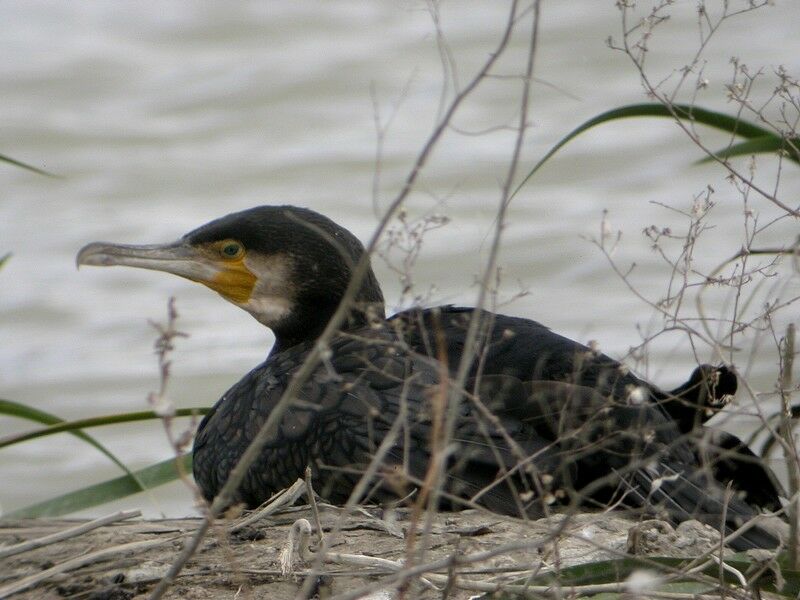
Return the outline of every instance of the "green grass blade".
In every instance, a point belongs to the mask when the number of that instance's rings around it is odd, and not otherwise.
[[[152,411],[141,411],[129,413],[122,413],[82,419],[71,421],[60,421],[46,427],[28,432],[6,436],[0,439],[0,448],[37,438],[64,432],[70,432],[100,426],[162,418]],[[200,416],[208,413],[211,409],[207,407],[199,407],[195,408],[179,409],[175,412],[175,417],[188,417],[196,415]],[[0,413],[3,407],[0,403]]]
[[[7,262],[11,257],[13,255],[9,252],[4,255],[0,257],[0,268],[2,268]]]
[[[770,137],[781,141],[781,137],[762,127],[723,113],[700,108],[692,105],[674,104],[669,107],[659,103],[643,103],[618,108],[607,111],[588,120],[571,131],[546,153],[544,157],[535,164],[516,188],[511,197],[513,198],[534,174],[559,150],[570,141],[582,133],[600,124],[620,119],[638,117],[655,117],[678,118],[691,121],[719,129],[735,135],[749,139]]]
[[[547,573],[530,580],[531,585],[541,585],[556,584],[562,586],[581,586],[624,581],[631,573],[648,565],[651,569],[656,565],[663,566],[667,569],[678,569],[684,564],[689,562],[685,559],[673,558],[654,558],[648,557],[646,559],[630,558],[614,559],[576,565],[553,573]]]
[[[800,145],[800,138],[790,138],[786,140],[776,136],[753,138],[725,148],[713,153],[720,158],[725,159],[737,156],[785,151],[788,158],[794,162],[800,164],[800,151],[797,150]],[[707,156],[697,162],[702,163],[713,161],[712,157]]]
[[[23,404],[3,399],[0,399],[0,414],[4,414],[10,416],[29,420],[48,425],[55,425],[64,423],[64,420],[51,414]],[[136,482],[136,477],[134,473],[111,452],[92,437],[80,430],[74,430],[69,432],[75,436],[94,447],[107,457],[130,477]],[[143,490],[144,486],[139,488]]]
[[[0,154],[0,162],[5,162],[40,175],[55,178],[60,178],[60,176],[12,158],[6,155]]]
[[[137,481],[147,489],[151,489],[177,479],[179,474],[176,462],[180,460],[186,472],[191,472],[191,456],[187,454],[177,458],[171,458],[137,471],[132,476],[124,476],[103,482],[16,510],[5,515],[4,518],[28,518],[55,517],[86,509],[126,497],[141,491]]]
[[[524,582],[533,585],[549,585],[567,587],[621,582],[628,578],[634,571],[641,569],[655,570],[659,566],[663,567],[665,575],[674,575],[697,563],[695,559],[663,557],[642,557],[614,559],[583,564],[559,570],[553,573],[546,573]],[[774,573],[769,569],[756,577],[757,585],[762,589],[795,599],[800,591],[800,572],[789,568],[786,558],[782,554],[778,559],[784,586],[779,590]],[[740,553],[727,558],[725,562],[742,573],[751,574],[757,571],[757,564],[744,553]],[[711,564],[701,572],[710,577],[715,578],[719,577],[719,565]],[[688,576],[684,578],[679,575],[669,585],[686,584],[697,581]],[[738,580],[731,573],[725,572],[724,577],[729,583],[738,584]],[[501,594],[499,598],[511,598]]]
[[[679,594],[684,598],[695,598],[703,594],[710,594],[706,597],[719,597],[719,594],[714,594],[713,592],[716,586],[711,582],[689,581],[684,581],[675,583],[661,584],[657,586],[658,593],[649,594],[645,592],[641,592],[637,594],[632,594],[628,591],[620,592],[605,592],[597,594],[591,596],[592,600],[629,600],[632,596],[648,598],[652,597],[657,598],[662,595],[673,594]]]

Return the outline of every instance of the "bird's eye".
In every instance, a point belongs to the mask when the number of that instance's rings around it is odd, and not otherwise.
[[[233,259],[238,258],[242,256],[244,252],[244,248],[239,242],[233,241],[227,241],[220,246],[220,251],[221,255],[225,258]]]

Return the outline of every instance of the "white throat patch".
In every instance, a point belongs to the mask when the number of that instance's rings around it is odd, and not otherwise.
[[[284,254],[268,255],[251,252],[244,258],[245,266],[256,276],[257,280],[248,301],[236,304],[250,313],[260,322],[266,326],[271,328],[291,313],[294,307],[295,289],[291,281],[292,266],[290,258]]]

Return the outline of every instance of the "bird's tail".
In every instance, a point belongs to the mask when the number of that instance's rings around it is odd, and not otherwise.
[[[626,497],[626,502],[667,516],[671,520],[679,522],[694,518],[725,533],[728,545],[739,551],[755,548],[771,549],[780,545],[786,524],[778,519],[760,515],[733,492],[727,491],[700,471],[696,471],[687,477],[683,473],[663,461],[637,470],[629,475],[630,488]]]

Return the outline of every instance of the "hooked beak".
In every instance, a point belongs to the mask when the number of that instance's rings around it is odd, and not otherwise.
[[[219,272],[219,268],[194,248],[179,241],[171,244],[145,245],[127,245],[102,242],[94,242],[82,247],[76,258],[77,266],[87,265],[92,266],[126,266],[161,271],[177,275],[203,283],[211,279]]]
[[[180,240],[173,243],[157,245],[127,245],[102,242],[94,242],[82,247],[76,258],[76,266],[126,266],[154,270],[174,274],[205,285],[221,294],[227,299],[237,303],[247,302],[257,279],[242,261],[225,261],[199,248]]]

